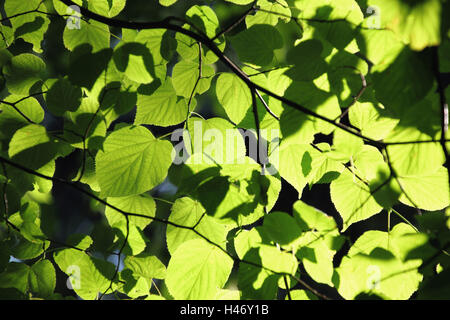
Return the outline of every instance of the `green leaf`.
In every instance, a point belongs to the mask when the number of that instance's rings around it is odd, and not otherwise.
[[[417,272],[416,268],[420,266],[421,261],[416,259],[412,260],[408,260],[413,253],[427,244],[427,236],[423,234],[417,234],[413,228],[403,223],[399,223],[389,233],[373,230],[365,232],[353,245],[342,262],[338,270],[339,276],[339,283],[338,290],[344,297],[356,295],[360,292],[368,292],[372,291],[376,294],[380,294],[391,299],[406,299],[415,291],[422,276]],[[355,276],[352,280],[347,272],[354,272]],[[432,255],[430,248],[426,248],[424,252],[428,252],[428,256]],[[364,271],[363,268],[367,268],[364,273],[356,275],[359,270]],[[424,255],[422,259],[427,259]],[[405,270],[400,273],[399,270]],[[353,266],[349,265],[353,262]]]
[[[182,27],[189,29],[194,32],[204,34],[209,38],[213,40],[214,43],[220,51],[224,51],[225,45],[224,36],[216,37],[216,36],[221,30],[218,18],[212,8],[207,5],[193,5],[185,14],[187,23]],[[175,37],[177,41],[177,51],[183,59],[199,61],[199,55],[201,52],[202,60],[205,64],[210,64],[216,62],[218,59],[217,55],[206,46],[202,46],[194,39],[184,34],[178,33]]]
[[[296,290],[292,290],[290,291],[290,295],[292,300],[318,300],[318,297],[313,294],[309,291],[297,289]],[[287,300],[289,299],[287,295],[285,299]]]
[[[81,105],[77,111],[69,114],[70,119],[65,119],[64,124],[64,137],[73,147],[82,149],[86,148],[92,150],[102,149],[106,134],[107,128],[103,117],[101,111],[97,111],[99,107],[95,105],[96,102],[89,99],[83,99]],[[91,109],[91,107],[95,107],[96,109]]]
[[[71,234],[67,240],[67,243],[78,248],[82,250],[86,250],[93,244],[93,240],[92,239],[89,235],[79,234]]]
[[[234,239],[234,248],[239,258],[242,259],[244,258],[245,254],[253,248],[255,248],[262,244],[267,244],[271,241],[262,226],[258,226],[249,230],[242,229],[238,231]]]
[[[383,0],[370,0],[367,4],[371,6],[376,6],[380,12],[378,14],[380,20],[378,28],[386,28],[394,31],[397,35],[404,43],[408,43],[413,50],[420,51],[429,46],[439,45],[440,41],[441,11],[441,2],[437,0],[412,1],[406,2],[398,0],[391,1]]]
[[[301,229],[305,231],[315,230],[322,231],[331,231],[336,228],[337,228],[335,220],[331,217],[327,215],[319,210],[313,207],[308,205],[302,201],[299,200],[294,203],[293,208],[293,215]]]
[[[335,251],[329,248],[329,247],[323,238],[320,238],[317,232],[312,231],[307,233],[302,237],[302,241],[299,249],[296,254],[301,261],[307,273],[317,282],[327,284],[331,286],[333,285],[332,278],[334,272],[333,259]]]
[[[362,139],[343,130],[339,129],[335,131],[333,137],[333,143],[332,150],[330,153],[330,157],[335,158],[333,159],[339,160],[345,163],[354,159],[356,155],[360,152],[364,145]]]
[[[230,120],[234,123],[239,124],[244,118],[252,103],[252,99],[250,90],[246,84],[236,75],[229,73],[223,73],[218,77],[216,85],[216,94],[219,101],[224,108]]]
[[[206,237],[213,242],[225,248],[227,231],[226,227],[222,224],[218,223],[215,219],[206,214],[205,210],[199,202],[187,197],[181,197],[176,200],[172,207],[169,221],[178,225],[190,228],[195,228],[197,232]],[[199,235],[192,230],[182,228],[168,224],[166,234],[167,245],[169,252],[173,254],[180,245],[192,239],[202,239]]]
[[[128,126],[115,131],[108,136],[104,143],[104,151],[100,151],[96,157],[96,171],[102,195],[117,197],[138,194],[148,191],[162,182],[165,178],[172,161],[171,156],[172,148],[170,142],[156,139],[148,129],[138,126]]]
[[[129,112],[136,106],[137,102],[137,92],[135,92],[133,88],[119,88],[115,86],[114,87],[110,86],[111,89],[103,92],[101,99],[101,109],[106,123],[106,127],[109,127],[113,121],[117,120],[120,116],[125,114]]]
[[[130,80],[144,84],[150,83],[154,80],[155,74],[153,57],[152,56],[149,49],[143,44],[135,42],[125,42],[124,44],[120,43],[115,49],[113,57],[116,66],[119,71],[124,73]]]
[[[382,104],[393,112],[398,112],[416,103],[424,98],[431,89],[433,82],[433,75],[431,71],[431,57],[429,53],[425,52],[418,53],[412,51],[405,47],[391,64],[381,64],[376,66],[372,69],[373,81],[376,97]],[[412,64],[415,68],[409,68]]]
[[[254,25],[244,31],[240,32],[235,36],[231,37],[231,42],[233,47],[237,52],[242,62],[247,62],[259,66],[265,66],[270,64],[274,58],[274,50],[283,47],[283,40],[278,30],[271,26],[263,24],[264,25]]]
[[[166,268],[162,262],[155,256],[150,255],[146,253],[141,254],[136,256],[127,256],[124,261],[124,268],[132,270],[135,275],[139,276],[149,280],[153,278],[160,279],[164,279],[166,276]]]
[[[375,200],[371,194],[368,186],[362,182],[354,175],[345,169],[339,177],[331,182],[330,189],[331,199],[337,210],[340,214],[343,220],[343,232],[352,224],[359,221],[364,220],[380,212],[382,208]]]
[[[178,124],[186,120],[188,113],[188,106],[186,100],[177,96],[174,88],[173,87],[171,79],[167,78],[161,86],[156,91],[149,95],[143,94],[138,94],[136,117],[134,124],[148,124],[162,126],[169,126]]]
[[[432,172],[416,175],[403,175],[398,178],[399,184],[401,185],[403,192],[400,197],[399,200],[403,203],[413,207],[417,207],[422,209],[431,211],[443,209],[450,205],[448,175],[447,169],[441,166],[436,172]]]
[[[166,284],[172,296],[176,299],[210,299],[214,297],[217,290],[224,286],[230,274],[233,265],[233,261],[229,256],[219,249],[203,240],[197,239],[193,239],[181,244],[174,253],[170,261],[167,269]]]
[[[22,53],[11,58],[10,62],[3,67],[3,71],[7,84],[8,89],[11,93],[19,95],[28,95],[37,91],[32,88],[36,83],[42,79],[41,75],[44,71],[46,66],[42,59],[32,54],[26,53]]]
[[[295,81],[309,81],[315,79],[327,71],[327,65],[321,56],[323,49],[322,43],[318,40],[314,39],[308,39],[310,40],[303,41],[289,51],[287,55],[287,62],[294,66],[285,72],[285,74]]]
[[[4,6],[6,17],[17,16],[14,18],[9,20],[14,30],[14,38],[21,38],[25,41],[31,43],[35,52],[40,53],[42,52],[41,44],[50,22],[46,16],[40,13],[30,12],[38,9],[42,11],[46,11],[43,3],[38,0],[31,0],[18,3],[17,1],[9,0],[5,2]],[[29,12],[29,13],[21,15],[18,14]]]
[[[111,18],[118,15],[124,8],[126,4],[126,0],[92,0],[88,2],[88,8],[94,12],[108,17]]]
[[[216,54],[205,46],[201,46],[200,48],[196,40],[186,35],[179,33],[177,33],[175,37],[176,43],[176,50],[183,60],[187,60],[189,61],[198,63],[199,59],[200,49],[202,54],[202,62],[207,65],[214,63],[219,59]],[[217,46],[219,50],[223,51],[225,48],[225,44],[224,37],[222,36],[214,40],[214,42]],[[198,22],[193,24],[202,30],[203,22],[200,18]],[[197,32],[196,28],[191,28],[193,32]],[[186,23],[185,28],[189,27]],[[217,20],[217,18],[214,19]],[[218,29],[218,23],[217,26]]]
[[[270,239],[284,247],[288,248],[295,245],[301,235],[302,230],[293,217],[283,212],[270,212],[264,219],[263,229],[270,238]]]
[[[47,134],[47,132],[44,126],[36,125],[32,124],[28,126],[17,131],[12,140],[10,144],[8,153],[11,158],[23,151],[32,147],[40,144],[44,144],[50,142],[50,138]]]
[[[355,35],[355,27],[361,23],[363,19],[363,13],[355,0],[343,0],[337,5],[331,0],[320,0],[312,2],[305,0],[295,1],[295,6],[299,12],[296,16],[301,19],[305,19],[309,25],[314,28],[307,28],[314,32],[314,37],[325,40],[338,49],[344,49],[351,43]],[[334,21],[329,23],[323,23],[323,21]]]
[[[24,235],[16,234],[8,243],[10,250],[11,256],[12,256],[20,260],[27,260],[35,258],[42,254],[49,246],[51,244],[47,241],[42,241],[38,239],[33,239],[33,242],[27,240]],[[10,216],[9,219],[14,225],[19,225],[22,223],[16,223],[12,222],[13,220],[13,216]]]
[[[26,294],[29,285],[28,278],[30,270],[30,267],[23,263],[11,262],[13,263],[9,263],[5,271],[0,274],[0,288],[15,288],[21,292]]]
[[[208,38],[213,38],[219,31],[219,21],[214,11],[211,7],[205,5],[201,6],[197,5],[193,5],[186,13],[186,19],[193,24],[198,28],[203,31]]]
[[[153,198],[145,194],[143,195],[135,195],[124,197],[120,197],[108,198],[108,203],[117,208],[125,212],[133,214],[139,214],[145,217],[129,216],[129,222],[139,227],[142,231],[151,222],[153,217],[155,217],[156,209],[156,205]],[[121,224],[125,224],[126,219],[124,215],[112,208],[107,206],[105,209],[105,214],[111,226],[120,226]],[[145,218],[146,216],[150,218]]]
[[[53,0],[52,2],[53,6],[58,14],[62,15],[69,14],[69,15],[74,14],[74,11],[61,1],[57,0]],[[73,1],[76,5],[81,6],[83,5],[83,0],[73,0]]]
[[[367,181],[370,181],[376,178],[380,171],[388,172],[389,168],[385,162],[383,156],[378,149],[372,146],[367,145],[363,145],[358,151],[352,158],[353,161],[358,173],[358,175]]]
[[[315,148],[311,146],[306,151],[304,156],[306,159],[311,158],[312,160],[307,167],[308,169],[304,172],[308,173],[307,177],[306,177],[310,186],[317,183],[329,183],[338,177],[340,173],[345,169],[341,162],[336,160],[333,156],[333,152],[331,152],[331,147],[326,143],[320,143],[315,145]],[[305,162],[306,165],[309,162]]]
[[[13,27],[16,28],[26,23],[34,20],[34,15],[24,14],[23,13],[36,10],[41,7],[39,0],[32,0],[23,2],[19,2],[12,0],[6,0],[4,3],[4,8],[7,18],[14,15],[23,14],[19,16],[11,20]]]
[[[290,184],[296,189],[299,194],[299,199],[301,196],[304,188],[308,182],[306,176],[309,174],[311,166],[311,157],[306,153],[307,145],[299,144],[286,144],[282,143],[280,149],[279,171],[281,176]]]
[[[23,263],[18,263],[14,262],[10,263],[5,271],[0,274],[0,288],[17,288],[20,292],[25,293],[29,292],[42,298],[46,298],[52,294],[55,288],[56,280],[56,276],[54,268],[52,264],[49,260],[41,260],[30,267]]]
[[[407,144],[394,144],[387,147],[390,162],[398,175],[418,175],[436,172],[437,170],[445,161],[442,149],[439,143],[411,143]],[[391,142],[425,141],[433,139],[430,135],[414,127],[402,127],[398,126],[386,139],[386,141]]]
[[[50,296],[54,292],[56,284],[56,273],[52,263],[46,259],[45,260],[41,260],[33,265],[30,270],[29,281],[30,291],[36,294],[41,297],[46,297]]]
[[[263,10],[259,10],[253,15],[248,15],[246,18],[246,24],[249,29],[253,25],[262,24],[266,24],[274,26],[281,20],[286,23],[290,21],[291,13],[289,6],[287,2],[283,0],[279,0],[275,2],[271,2],[267,0],[258,0],[257,3],[258,7]]]
[[[91,89],[97,80],[107,67],[112,55],[112,50],[108,48],[94,53],[92,52],[93,47],[89,44],[82,44],[76,48],[70,55],[69,60],[69,67],[68,76],[72,84]]]
[[[339,106],[339,102],[335,94],[318,87],[317,84],[305,81],[292,82],[292,83],[287,89],[284,96],[289,99],[298,103],[314,112],[330,119],[336,119],[341,113]],[[303,126],[308,126],[307,122],[312,121],[314,125],[314,129],[313,134],[320,132],[324,134],[330,134],[336,127],[336,126],[313,117],[307,116],[299,111],[294,112],[300,113],[303,118],[301,122],[301,126],[297,125],[297,128],[301,128],[301,130],[306,130],[307,134],[312,134],[310,129],[303,128]],[[281,129],[284,137],[285,137],[283,125],[281,122]],[[299,143],[307,143],[310,141],[308,140],[304,142],[296,142]]]
[[[166,7],[170,6],[176,2],[178,0],[159,0],[159,2],[162,6],[166,6]]]
[[[369,29],[361,28],[356,38],[357,42],[362,54],[374,64],[377,65],[381,65],[385,68],[390,65],[404,48],[404,44],[396,37],[395,33],[390,30],[376,29]]]
[[[4,102],[14,103],[16,108],[14,108],[10,105],[4,103],[0,104],[1,115],[0,118],[0,125],[2,129],[1,135],[12,135],[17,130],[29,124],[27,118],[37,124],[42,122],[44,118],[44,111],[37,100],[34,98],[23,99],[27,97],[25,96],[11,95],[3,99]],[[22,115],[15,109],[18,109],[23,115]],[[26,118],[23,116],[25,114]]]
[[[215,300],[239,300],[240,298],[240,292],[237,290],[219,289],[221,290],[218,290],[215,296]]]
[[[246,157],[244,164],[223,164],[221,171],[221,176],[216,177],[205,182],[198,189],[197,195],[208,214],[220,219],[222,223],[229,224],[230,226],[241,225],[245,225],[253,223],[264,215],[265,210],[270,210],[274,205],[277,200],[281,187],[279,176],[261,175],[261,167],[251,159]]]
[[[64,249],[56,254],[54,258],[60,269],[69,276],[69,280],[73,289],[83,300],[93,300],[97,298],[99,294],[104,292],[110,287],[110,280],[113,276],[115,270],[114,265],[106,261],[93,257],[91,257],[84,253],[73,249]]]
[[[242,292],[242,299],[275,299],[278,287],[278,280],[282,276],[273,272],[295,274],[298,262],[292,254],[281,251],[274,246],[261,244],[256,247],[251,248],[245,255],[242,262],[239,263],[238,278],[238,287]],[[266,268],[259,267],[260,264]],[[246,261],[251,263],[246,263]]]
[[[4,25],[0,25],[0,30],[3,35],[3,37],[0,37],[0,48],[3,50],[9,47],[14,41],[14,32],[12,28]],[[3,66],[3,62],[2,64],[0,66]]]
[[[161,29],[150,29],[146,30],[141,30],[134,39],[133,41],[143,44],[149,49],[152,55],[155,67],[162,65],[165,66],[170,59],[173,53],[176,42],[169,34],[167,30]]]
[[[412,257],[416,258],[414,252],[425,247],[429,252],[419,260],[427,259],[426,255],[431,256],[434,251],[427,242],[428,242],[427,234],[419,233],[411,226],[405,223],[398,223],[393,229],[388,232],[384,232],[375,230],[370,230],[361,235],[352,246],[347,254],[350,257],[354,256],[361,253],[365,254],[369,254],[376,248],[382,248],[389,251],[403,261],[409,260]],[[416,264],[417,267],[417,260],[414,259]]]
[[[246,154],[245,144],[240,133],[231,123],[224,119],[220,118],[212,118],[205,120],[197,118],[189,118],[187,127],[190,135],[185,140],[187,152],[194,154],[186,163],[200,164],[204,163],[209,164],[215,163],[222,164],[226,163],[233,164],[245,163],[245,152]]]
[[[227,0],[225,1],[231,2],[238,5],[245,5],[250,3],[254,1],[250,0]]]
[[[123,214],[110,207],[106,207],[105,214],[109,224],[116,232],[118,239],[117,245],[121,247],[123,242],[128,233],[127,242],[124,248],[124,252],[128,254],[136,255],[142,252],[146,247],[146,239],[142,231],[152,221],[151,218],[155,216],[156,207],[154,201],[151,197],[144,195],[133,195],[133,196],[113,198],[108,198],[107,201],[113,206],[125,212],[133,214],[139,214],[144,217],[130,216],[128,217],[129,221],[128,230],[127,227],[127,219]],[[150,218],[145,218],[146,215]]]
[[[151,286],[149,285],[149,281],[142,277],[135,278],[135,277],[129,269],[124,269],[119,274],[121,281],[122,289],[119,285],[118,291],[122,291],[126,294],[131,298],[136,298],[149,295],[150,290]]]
[[[181,96],[188,98],[192,95],[193,97],[196,94],[201,94],[208,90],[213,76],[215,72],[211,66],[202,64],[202,78],[198,82],[197,86],[195,86],[196,80],[199,76],[199,66],[198,62],[195,62],[186,60],[182,60],[174,66],[172,76],[172,83],[176,93]],[[195,88],[195,92],[193,93],[194,88]]]
[[[340,294],[347,299],[353,299],[360,294],[365,293],[374,294],[387,299],[401,300],[408,299],[417,289],[418,285],[422,278],[416,269],[411,269],[410,265],[403,263],[398,259],[393,256],[390,252],[380,248],[376,248],[369,254],[360,254],[350,257],[344,257],[339,268],[337,270],[338,277],[335,284]]]
[[[67,111],[71,111],[72,112],[77,110],[81,104],[82,96],[82,92],[81,88],[74,86],[66,79],[60,79],[55,82],[46,93],[46,97],[47,107],[54,115],[61,116]]]
[[[91,45],[93,53],[97,52],[105,48],[109,48],[110,41],[110,37],[109,28],[106,24],[101,23],[94,20],[88,22],[81,20],[79,29],[75,28],[65,28],[64,30],[63,39],[65,47],[69,50],[72,51],[77,47],[83,44],[87,44]]]
[[[280,128],[282,136],[282,145],[295,144],[300,144],[305,145],[313,142],[315,133],[314,122],[309,119],[305,114],[297,110],[288,108],[282,111],[280,119]]]
[[[9,146],[8,155],[14,160],[30,168],[38,169],[41,168],[59,155],[62,150],[62,143],[56,141],[49,136],[44,126],[35,124],[31,124],[16,131],[10,142]]]
[[[349,117],[350,123],[361,130],[361,134],[375,140],[383,140],[395,127],[398,124],[399,120],[390,117],[386,115],[386,110],[379,105],[374,105],[371,103],[363,103],[357,102],[349,109]]]

